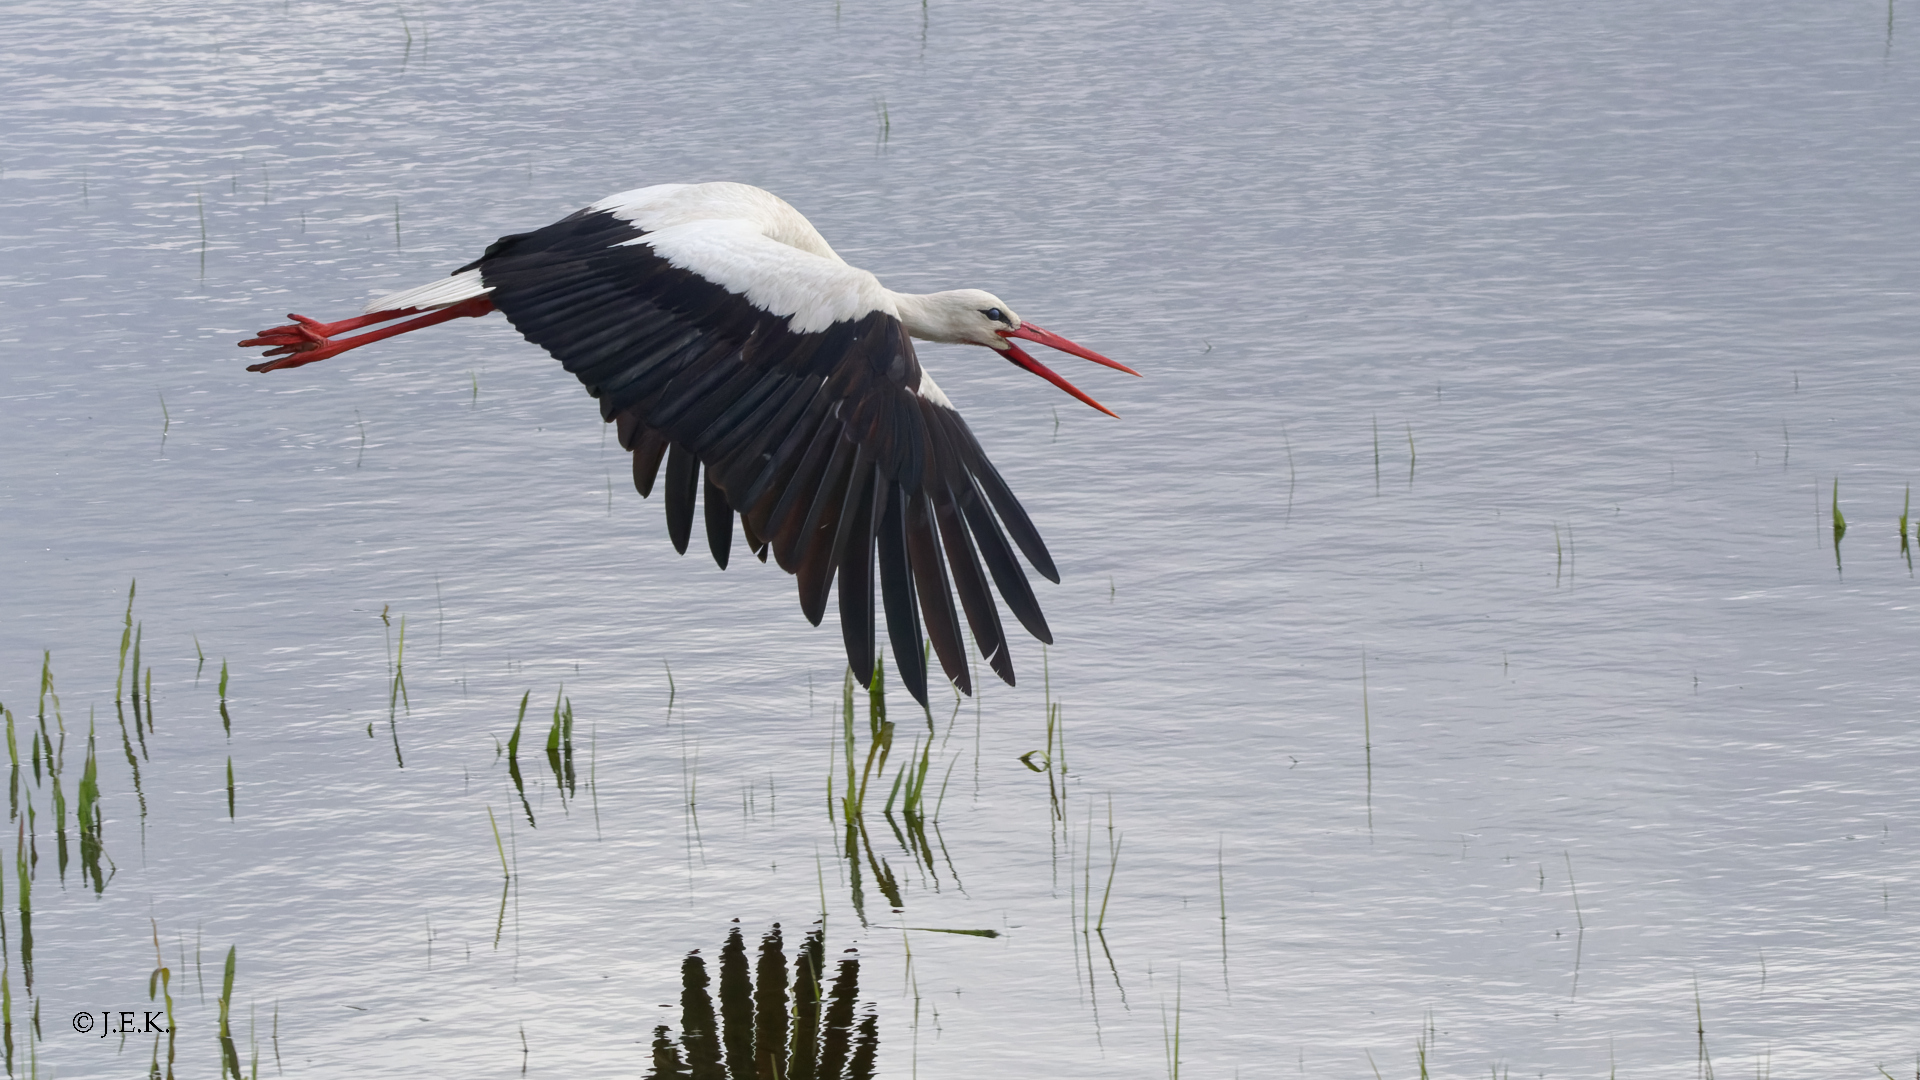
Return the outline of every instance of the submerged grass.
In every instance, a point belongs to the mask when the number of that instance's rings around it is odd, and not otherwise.
[[[1376,497],[1380,494],[1381,472],[1381,458],[1377,412],[1372,419],[1374,469],[1375,477]]]
[[[1697,1074],[1700,1080],[1712,1080],[1713,1074],[1710,1054],[1705,1040],[1704,1017],[1697,977],[1697,973],[1694,978],[1697,1048]]]
[[[1225,897],[1224,880],[1224,839],[1223,834],[1218,840],[1216,869],[1221,930],[1221,949],[1223,984],[1229,1003],[1231,1003],[1231,989],[1228,965],[1227,910]]]
[[[78,793],[79,844],[83,879],[92,881],[97,895],[103,893],[109,873],[103,873],[101,862],[105,857],[103,840],[104,818],[101,812],[94,720],[90,714],[86,751]],[[112,859],[105,859],[110,867]]]
[[[32,813],[31,801],[29,798],[26,816],[22,817],[17,826],[15,861],[21,946],[20,949],[23,983],[26,992],[31,996],[33,988],[33,950],[31,894],[32,870],[27,825]]]
[[[1562,851],[1566,862],[1569,880],[1569,886],[1576,917],[1577,926],[1576,953],[1570,998],[1577,998],[1578,983],[1584,943],[1584,916],[1580,904],[1570,856],[1570,852]]]
[[[1900,547],[1901,555],[1907,562],[1911,577],[1913,573],[1912,556],[1908,538],[1908,525],[1911,496],[1911,487],[1909,483],[1906,488],[1901,515],[1898,522],[1900,537]]]
[[[1168,1021],[1164,999],[1161,1004],[1162,1021],[1167,1073],[1169,1080],[1178,1080],[1181,1061],[1180,1056],[1182,993],[1179,969],[1176,966],[1176,990],[1174,1010],[1170,1027]]]
[[[501,839],[497,821],[490,805],[487,808],[489,820],[502,868],[503,878],[502,892],[499,906],[493,947],[497,949],[504,930],[504,919],[513,878],[505,847]]]
[[[148,1076],[173,1080],[176,1051],[177,1024],[174,1013],[174,1002],[170,992],[171,970],[166,965],[159,945],[156,922],[150,918],[156,961],[156,966],[149,976],[149,1001],[163,1002],[167,1023],[165,1031],[166,1041],[165,1069],[162,1073],[159,1053],[160,1035],[156,1034]]]
[[[1369,699],[1366,655],[1363,648],[1361,659],[1363,700],[1363,741],[1365,757],[1366,789],[1366,809],[1369,834],[1370,839],[1374,830],[1371,809],[1371,797],[1372,781],[1370,703]]]
[[[690,884],[694,852],[698,849],[703,867],[706,859],[703,839],[697,815],[697,794],[699,751],[698,739],[689,740],[689,723],[683,710],[680,729],[682,757],[681,768],[683,803],[683,828],[686,846]],[[677,702],[677,687],[671,672],[670,664],[662,660],[669,688],[666,722],[670,731],[672,725],[673,711]]]
[[[140,722],[142,714],[141,687],[141,653],[143,638],[143,624],[136,624],[132,649],[132,670],[133,676],[131,692],[131,701],[136,721]]]
[[[397,648],[392,638],[392,626],[387,607],[383,607],[381,618],[387,630],[390,677],[389,721],[390,733],[398,767],[405,767],[397,732],[397,712],[402,705],[410,717],[410,702],[404,678],[404,654],[406,627],[406,618],[403,614],[400,619]]]
[[[1832,535],[1832,542],[1837,571],[1841,569],[1841,542],[1847,529],[1846,521],[1838,505],[1838,479],[1836,474],[1832,483],[1830,508]]]
[[[568,800],[577,792],[573,742],[574,717],[570,699],[563,696],[563,688],[556,693],[551,725],[545,747],[546,756],[554,777],[556,789],[560,794],[564,813]]]
[[[11,766],[9,790],[10,794],[10,820],[18,819],[21,788],[21,768],[18,750],[15,718],[11,710],[0,706],[0,716],[4,716],[6,727],[7,744]]]
[[[509,774],[522,805],[530,826],[535,826],[534,814],[526,797],[524,779],[519,764],[519,748],[525,714],[530,698],[530,689],[523,696],[514,728],[506,744],[506,752]]]
[[[5,1065],[10,1078],[14,1073],[15,1046],[13,1028],[11,978],[10,963],[0,964],[0,1045],[4,1050]],[[0,945],[4,945],[4,920],[0,918]]]
[[[497,853],[500,859],[504,880],[511,880],[511,874],[504,847],[499,831],[497,821],[490,805],[487,808],[492,833],[496,843]]]
[[[839,708],[834,718],[837,765],[829,767],[829,820],[844,830],[839,854],[846,860],[851,898],[857,915],[866,926],[864,886],[869,876],[894,908],[904,907],[899,880],[887,859],[875,852],[866,816],[867,795],[876,778],[885,781],[897,728],[887,717],[883,657],[866,687],[866,725],[868,744],[863,756],[856,722],[857,684],[851,670],[843,672]],[[935,847],[945,856],[945,844],[939,837],[938,816],[957,756],[949,761],[930,811],[927,798],[936,742],[945,747],[928,709],[928,733],[924,741],[916,735],[910,752],[902,758],[888,789],[888,797],[880,812],[896,841],[938,891],[940,884]],[[959,879],[949,855],[943,859],[957,885]],[[948,724],[948,737],[958,713],[958,702]]]
[[[1290,524],[1290,520],[1297,478],[1290,442],[1290,436],[1283,421],[1282,425],[1283,441],[1286,451],[1289,470],[1289,483],[1287,507],[1283,525]]]
[[[237,946],[231,946],[225,961],[221,993],[218,1000],[219,1018],[219,1040],[222,1056],[222,1080],[226,1080],[229,1075],[235,1080],[245,1080],[236,1046],[232,1037],[230,1021],[232,996],[237,964]]]
[[[116,678],[114,703],[119,704],[123,699],[123,688],[127,657],[134,631],[134,625],[132,617],[132,609],[137,587],[137,577],[130,582],[126,611],[124,618],[124,625],[119,648],[119,673]]]

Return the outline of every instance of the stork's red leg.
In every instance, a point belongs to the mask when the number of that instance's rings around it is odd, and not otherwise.
[[[289,315],[295,323],[259,332],[258,336],[239,343],[241,347],[268,347],[263,356],[274,358],[251,366],[246,370],[262,372],[299,366],[328,358],[357,347],[460,317],[480,317],[495,309],[486,296],[479,296],[425,314],[398,324],[341,340],[332,340],[332,335],[391,320],[413,312],[413,308],[377,312],[333,323],[324,323],[299,315]]]
[[[412,307],[371,313],[333,323],[326,323],[296,314],[288,314],[293,323],[260,331],[256,337],[240,343],[241,347],[278,346],[309,344],[340,334],[415,313],[420,309]]]

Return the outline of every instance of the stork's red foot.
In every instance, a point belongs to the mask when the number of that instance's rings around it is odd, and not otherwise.
[[[339,328],[304,316],[289,313],[293,323],[260,331],[257,336],[238,343],[240,347],[266,347],[265,357],[278,359],[249,366],[249,371],[266,371],[312,363],[336,354],[339,350],[329,339],[332,334],[352,327],[342,323]]]

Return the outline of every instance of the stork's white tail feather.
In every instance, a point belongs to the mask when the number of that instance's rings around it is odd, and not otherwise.
[[[382,296],[370,302],[363,311],[369,313],[411,308],[426,310],[443,308],[492,291],[490,287],[483,286],[479,270],[469,270],[420,286]]]

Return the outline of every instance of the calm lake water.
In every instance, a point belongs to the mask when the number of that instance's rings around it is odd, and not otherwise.
[[[231,1029],[265,1076],[635,1076],[648,1066],[653,1025],[678,1023],[679,958],[779,920],[793,942],[825,909],[828,954],[859,947],[885,1076],[1166,1076],[1173,1027],[1184,1074],[1203,1077],[1417,1075],[1416,1043],[1435,1074],[1682,1076],[1722,1074],[1900,1076],[1920,1049],[1920,592],[1895,524],[1920,469],[1920,5],[1863,3],[871,4],[105,4],[18,2],[0,49],[0,700],[14,714],[30,828],[34,984],[25,990],[17,870],[3,878],[15,1070],[69,1077],[143,1074],[154,1040],[74,1031],[74,1012],[145,1009],[156,957],[172,970],[179,1075],[215,1075],[223,961],[235,949]],[[807,626],[777,569],[676,554],[578,385],[498,319],[459,323],[293,372],[251,376],[233,342],[293,311],[333,319],[618,189],[704,178],[764,185],[805,212],[846,257],[900,290],[988,287],[1029,317],[1145,371],[1138,381],[1066,359],[1061,369],[1124,416],[1106,419],[976,349],[922,350],[1052,545],[1064,583],[1039,587],[1058,644],[1016,643],[1021,685],[934,707],[929,866],[868,810],[872,849],[900,879],[896,912],[837,825],[839,631]],[[65,731],[61,785],[72,812],[92,722],[111,878],[101,896],[58,863],[53,783],[29,769],[47,649]],[[112,700],[132,579],[154,703],[137,797]],[[564,810],[542,752],[557,694],[572,702],[581,787]],[[1066,775],[1032,772],[1018,758],[1047,746],[1047,701],[1062,705]],[[528,694],[523,810],[500,751]],[[390,660],[404,616],[406,700],[389,728]],[[894,691],[899,744],[883,786],[926,724]],[[516,873],[505,906],[492,814]]]

